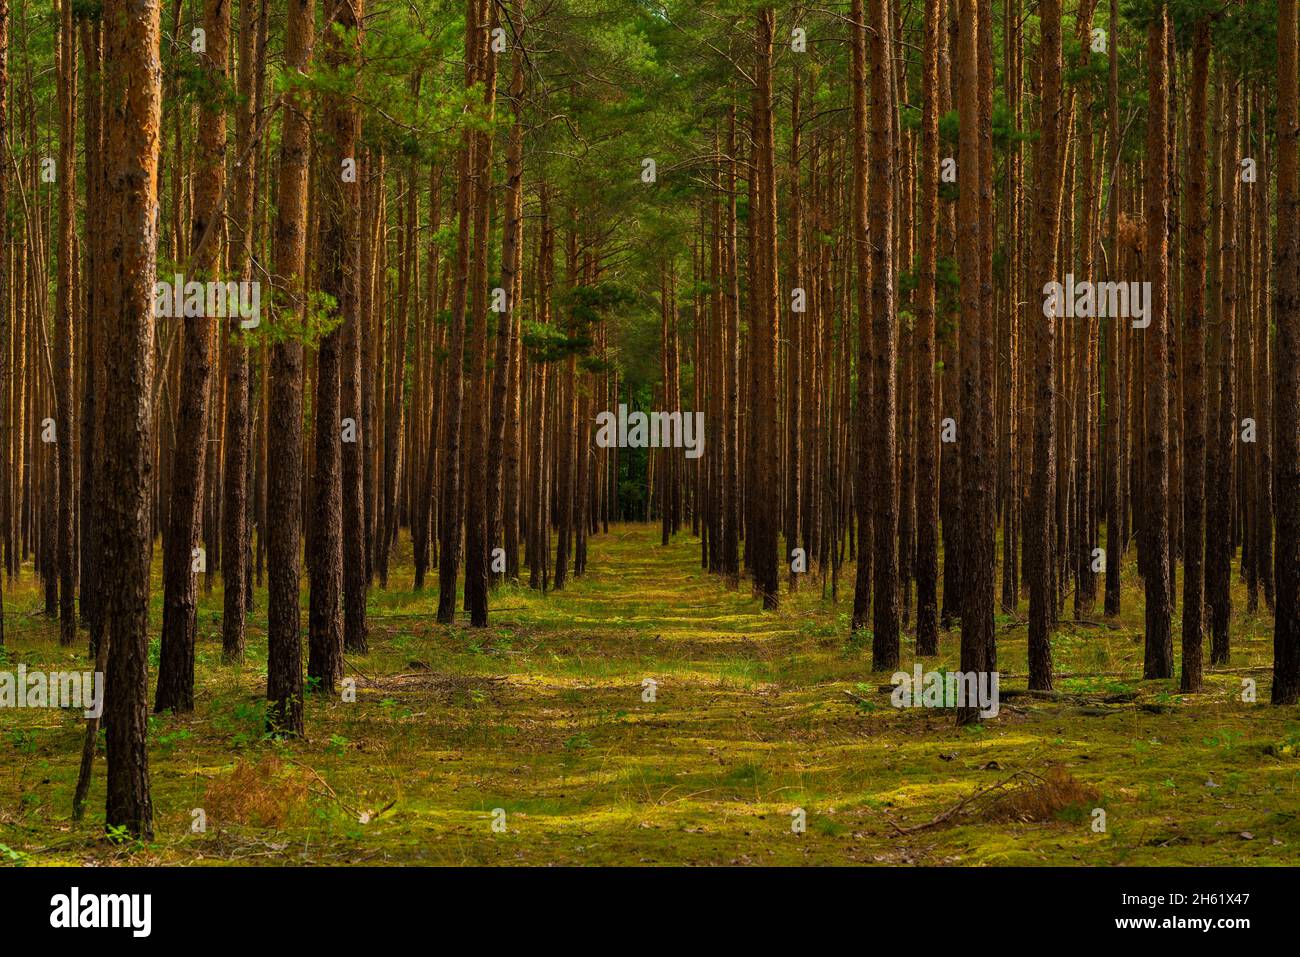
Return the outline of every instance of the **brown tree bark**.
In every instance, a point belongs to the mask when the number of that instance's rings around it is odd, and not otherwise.
[[[67,647],[76,641],[75,583],[76,578],[75,489],[76,434],[74,430],[73,313],[77,300],[75,281],[76,167],[75,133],[76,129],[76,43],[71,0],[59,0],[60,25],[57,49],[58,58],[59,156],[57,168],[59,201],[58,224],[58,263],[54,334],[54,390],[57,420],[57,502],[47,504],[56,511],[57,533],[56,562],[58,577],[60,644]]]
[[[1271,613],[1276,609],[1273,563],[1273,474],[1272,445],[1274,428],[1271,405],[1271,390],[1275,373],[1271,354],[1272,338],[1270,249],[1268,189],[1252,187],[1253,206],[1256,210],[1252,235],[1256,237],[1255,287],[1253,319],[1256,326],[1255,371],[1253,391],[1258,429],[1257,466],[1255,479],[1256,499],[1254,565],[1264,593],[1265,606]],[[1260,144],[1258,164],[1265,167],[1271,160],[1267,132],[1267,112],[1263,105],[1264,93],[1256,88],[1255,97],[1256,142]]]
[[[1206,167],[1206,133],[1210,32],[1208,19],[1202,17],[1195,23],[1190,91],[1187,166],[1187,261],[1184,273],[1184,324],[1185,346],[1183,467],[1184,473],[1183,515],[1183,558],[1184,562],[1181,673],[1180,690],[1189,693],[1201,691],[1203,647],[1206,459],[1205,365]]]
[[[1237,205],[1239,170],[1237,142],[1238,126],[1236,79],[1226,72],[1222,78],[1224,102],[1220,143],[1219,188],[1218,311],[1214,350],[1217,361],[1217,400],[1212,422],[1207,476],[1214,476],[1208,490],[1205,588],[1211,627],[1211,663],[1227,664],[1230,656],[1231,568],[1235,545],[1233,534],[1235,460],[1239,431],[1235,395],[1237,275]]]
[[[1091,615],[1095,600],[1095,579],[1092,569],[1094,538],[1092,534],[1091,507],[1094,483],[1092,451],[1092,348],[1094,319],[1076,319],[1073,403],[1076,456],[1074,473],[1072,566],[1075,589],[1073,605],[1074,619],[1086,619]],[[1078,180],[1081,188],[1078,260],[1080,274],[1091,280],[1094,270],[1094,221],[1095,215],[1094,146],[1091,88],[1082,83],[1077,93],[1078,129]],[[1091,58],[1090,36],[1095,0],[1084,0],[1079,11],[1077,33],[1081,50],[1080,67],[1086,70]]]
[[[724,326],[722,338],[724,391],[724,429],[728,437],[723,453],[724,461],[722,485],[722,551],[721,566],[729,588],[737,588],[739,579],[740,501],[740,458],[739,405],[740,361],[738,271],[737,266],[736,109],[734,97],[728,111],[724,189],[726,197],[725,230],[723,234],[723,273],[727,277],[723,303]]]
[[[1049,691],[1053,683],[1051,632],[1055,616],[1052,583],[1052,552],[1051,515],[1055,498],[1056,462],[1055,445],[1056,398],[1054,389],[1057,316],[1044,309],[1043,317],[1032,316],[1035,361],[1034,384],[1034,433],[1029,512],[1026,530],[1026,575],[1030,591],[1029,632],[1029,688]],[[1049,282],[1055,277],[1058,218],[1057,196],[1060,186],[1061,34],[1059,0],[1042,0],[1040,11],[1042,38],[1039,52],[1041,75],[1040,120],[1043,131],[1036,156],[1037,194],[1036,275]]]
[[[1277,286],[1275,302],[1276,337],[1273,389],[1273,483],[1277,521],[1276,548],[1274,555],[1276,602],[1274,634],[1274,669],[1271,699],[1274,704],[1295,705],[1300,698],[1300,203],[1300,176],[1296,167],[1300,143],[1300,117],[1297,105],[1297,28],[1296,3],[1280,3],[1278,25],[1277,180],[1277,235],[1275,247]]]
[[[231,323],[225,334],[226,397],[222,529],[223,620],[222,625],[223,659],[233,663],[242,659],[245,650],[249,567],[249,480],[251,439],[248,347],[239,339],[236,323]],[[259,52],[256,25],[264,12],[265,0],[241,0],[237,84],[240,99],[236,110],[236,150],[242,159],[233,170],[231,227],[232,243],[231,264],[239,281],[255,281],[252,272],[254,217],[257,153],[253,139],[256,119],[256,84],[263,65]]]
[[[1145,463],[1146,511],[1143,526],[1147,535],[1144,678],[1171,678],[1173,667],[1171,622],[1172,600],[1170,585],[1168,384],[1169,379],[1168,240],[1168,174],[1167,123],[1150,121],[1147,127],[1144,206],[1146,230],[1145,266],[1151,282],[1151,295],[1148,303],[1150,326],[1142,330],[1146,375]],[[1147,59],[1149,116],[1163,119],[1167,109],[1166,9],[1160,4],[1148,28]]]
[[[920,267],[917,293],[916,344],[917,446],[916,493],[917,531],[916,577],[917,583],[916,655],[933,656],[939,652],[937,608],[938,542],[939,529],[937,452],[939,439],[935,404],[937,227],[940,159],[939,128],[939,34],[942,18],[942,0],[926,0],[923,31],[921,180],[919,201],[920,209]]]
[[[207,453],[213,316],[172,318],[183,326],[184,349],[172,471],[172,495],[164,547],[164,602],[159,671],[155,711],[193,711],[194,658],[197,627],[197,571],[195,556],[198,549]],[[224,101],[216,96],[203,99],[200,111],[198,155],[190,226],[191,272],[183,281],[216,281],[220,264],[220,242],[208,235],[210,222],[222,215],[220,204],[225,186],[226,119]],[[215,90],[225,87],[230,15],[229,0],[205,0],[206,51],[200,55],[207,80]]]
[[[388,353],[386,363],[386,406],[384,414],[382,481],[376,547],[376,562],[381,588],[387,588],[390,556],[398,535],[401,501],[400,479],[413,457],[405,439],[407,431],[406,402],[407,392],[406,358],[413,319],[418,323],[418,308],[412,304],[416,298],[412,291],[419,258],[415,248],[418,213],[418,194],[416,164],[412,158],[404,172],[405,205],[399,221],[402,236],[396,311],[387,314]],[[411,82],[412,96],[418,99],[421,76],[417,73]]]
[[[469,282],[474,197],[470,173],[476,168],[474,155],[479,139],[467,126],[463,133],[459,161],[456,207],[458,222],[456,262],[453,290],[449,347],[442,414],[446,416],[441,450],[443,455],[439,536],[439,590],[438,622],[448,624],[454,622],[456,606],[456,586],[462,528],[461,437],[465,387],[464,371],[467,287]],[[477,82],[479,61],[478,46],[484,39],[482,30],[476,28],[479,0],[466,0],[465,85],[468,91]]]
[[[575,354],[571,349],[566,358],[563,380],[555,383],[557,400],[556,425],[558,458],[555,469],[555,480],[557,488],[557,531],[554,588],[561,591],[568,581],[575,508],[575,475],[574,458],[576,419],[577,362]],[[576,214],[570,206],[570,225],[567,231],[565,252],[566,280],[570,293],[580,284]],[[571,308],[564,324],[570,340],[577,334]]]
[[[502,494],[505,482],[505,435],[511,380],[515,373],[513,356],[515,337],[512,332],[517,322],[516,286],[522,257],[522,211],[523,127],[520,119],[524,81],[524,64],[522,36],[513,38],[510,98],[513,117],[506,154],[506,214],[502,237],[501,282],[505,303],[498,316],[491,387],[491,418],[487,456],[487,526],[486,545],[489,551],[506,545],[502,503]],[[506,550],[506,566],[511,563],[511,550],[515,550],[514,561],[517,566],[517,545],[512,542]],[[524,0],[518,0],[516,10],[521,18],[524,11]],[[499,582],[499,575],[491,574],[490,580]]]
[[[550,498],[547,477],[547,465],[551,457],[547,425],[549,416],[548,389],[549,363],[539,362],[534,366],[536,416],[531,483],[532,506],[528,545],[531,589],[544,591],[549,584],[547,571],[548,553],[547,538],[550,525]],[[551,218],[550,189],[544,180],[539,187],[539,226],[538,257],[536,266],[537,306],[537,322],[543,326],[550,325],[550,307],[554,265],[554,236]]]
[[[361,655],[368,651],[365,496],[365,448],[363,400],[364,376],[361,345],[365,318],[362,284],[365,277],[363,267],[366,255],[362,247],[362,233],[365,227],[361,198],[363,177],[369,173],[356,149],[360,122],[354,111],[351,120],[352,155],[356,160],[357,178],[355,184],[344,184],[343,202],[344,244],[340,262],[343,277],[340,303],[343,320],[341,333],[340,416],[351,420],[356,431],[351,442],[342,443],[341,496],[343,539],[343,589],[344,649]],[[355,0],[353,7],[360,32],[364,11],[364,0]]]
[[[439,458],[438,446],[442,422],[439,412],[443,380],[446,372],[445,364],[440,364],[441,375],[431,375],[432,389],[418,387],[416,394],[422,401],[427,391],[431,396],[431,404],[424,427],[426,444],[422,464],[412,463],[414,486],[411,525],[415,591],[423,590],[431,558],[431,539],[436,523],[437,499],[437,481]],[[435,237],[441,224],[442,168],[431,164],[430,175],[430,233],[428,256],[428,305],[429,322],[436,328],[431,332],[430,343],[435,346],[442,335],[436,320],[439,305],[436,284],[439,273],[439,254]]]
[[[772,77],[772,56],[775,31],[775,11],[769,7],[758,10],[755,31],[755,111],[758,220],[754,227],[757,255],[752,301],[755,320],[751,326],[753,371],[758,401],[755,411],[761,418],[760,428],[749,430],[754,444],[755,482],[752,497],[756,525],[746,545],[746,554],[751,556],[755,585],[765,610],[777,609],[780,599],[778,532],[780,517],[779,472],[777,351],[779,339],[775,147]]]
[[[302,315],[306,269],[307,187],[310,132],[306,96],[294,91],[285,98],[273,249],[275,297],[272,321],[285,327],[286,338],[272,346],[267,430],[269,550],[267,726],[272,734],[298,737],[304,733],[299,589],[302,498],[302,429],[303,343],[296,333]],[[305,72],[311,63],[314,22],[314,0],[289,0],[285,52],[286,70]]]
[[[159,69],[160,12],[157,0],[105,0],[105,73],[120,81],[106,85],[106,258],[104,347],[114,360],[105,365],[104,397],[114,414],[103,416],[100,475],[110,493],[104,498],[102,547],[104,640],[108,645],[104,723],[107,729],[106,828],[151,841],[153,826],[147,755],[149,575],[151,540],[147,506],[150,486],[153,419],[149,391],[153,376],[153,286],[156,245],[155,213],[161,104],[161,73]]]
[[[893,72],[891,64],[891,23],[886,3],[872,3],[869,29],[872,35],[871,80],[872,115],[869,186],[872,230],[869,245],[871,259],[872,399],[870,457],[876,464],[872,501],[874,595],[872,667],[877,671],[896,669],[899,659],[900,613],[898,560],[899,504],[900,495],[896,470],[897,364],[898,317],[895,312],[893,263],[894,243],[893,186],[890,164],[894,151],[891,117],[893,110]]]
[[[323,123],[325,160],[320,177],[320,290],[334,298],[342,322],[321,341],[318,357],[315,403],[315,471],[311,522],[314,535],[310,573],[308,677],[316,680],[312,690],[331,695],[343,672],[344,505],[341,377],[346,373],[354,384],[350,397],[355,401],[357,376],[355,344],[356,300],[354,282],[358,236],[356,154],[357,120],[353,96],[346,91],[325,97]],[[354,68],[359,58],[361,2],[335,4],[332,22],[326,30],[325,64],[334,73]],[[360,490],[354,473],[350,492],[353,532],[360,531],[356,521]],[[343,339],[347,325],[352,327],[352,351],[345,356]],[[355,418],[349,444],[355,445]]]
[[[800,310],[791,305],[786,347],[787,385],[785,416],[787,452],[783,474],[785,481],[785,546],[782,558],[789,567],[788,587],[792,592],[798,588],[798,577],[792,557],[793,550],[799,546],[802,465],[803,317],[806,313],[808,289],[805,274],[803,239],[803,202],[801,188],[801,70],[795,61],[791,108],[790,163],[789,175],[790,207],[789,228],[791,285],[802,292],[804,301]]]
[[[1123,520],[1122,426],[1121,393],[1121,318],[1111,316],[1106,323],[1106,410],[1106,522],[1107,530],[1104,611],[1107,616],[1118,616],[1121,604],[1121,568],[1124,549]],[[1112,157],[1108,203],[1110,248],[1108,270],[1111,281],[1122,281],[1119,266],[1121,253],[1119,233],[1119,208],[1121,196],[1118,182],[1122,152],[1119,143],[1119,43],[1110,42],[1108,84],[1108,147]],[[1110,0],[1109,24],[1119,23],[1119,0]]]
[[[866,25],[862,0],[854,0],[850,13],[852,37],[852,97],[853,119],[852,155],[853,185],[853,262],[857,280],[857,374],[854,495],[858,522],[857,565],[851,628],[855,631],[865,626],[872,610],[871,591],[875,578],[872,567],[874,559],[872,498],[875,490],[872,476],[886,468],[883,462],[872,468],[870,431],[872,426],[873,384],[871,308],[871,239],[868,226],[869,180],[872,171],[868,167],[867,70]]]
[[[474,243],[470,275],[471,364],[470,371],[470,399],[467,416],[470,427],[466,488],[465,597],[473,627],[485,627],[488,622],[488,575],[490,543],[487,538],[487,442],[489,403],[487,367],[488,339],[487,332],[489,291],[487,284],[490,233],[489,206],[491,180],[492,136],[488,131],[476,131],[478,141],[474,155],[475,168]],[[482,107],[485,122],[490,126],[494,114],[496,77],[496,57],[487,35],[495,23],[495,6],[483,0],[476,16],[482,34],[477,49],[483,86]]]

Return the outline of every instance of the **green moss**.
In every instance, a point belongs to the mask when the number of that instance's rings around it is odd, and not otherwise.
[[[276,742],[263,735],[266,593],[258,592],[243,665],[220,663],[220,589],[201,597],[195,714],[155,716],[148,739],[158,837],[148,847],[124,850],[102,840],[102,747],[86,820],[77,826],[69,818],[84,725],[71,711],[0,711],[0,863],[818,864],[1279,864],[1300,862],[1300,713],[1267,705],[1272,636],[1268,618],[1240,615],[1233,621],[1233,668],[1207,676],[1205,693],[1180,696],[1174,682],[1141,680],[1142,595],[1132,568],[1124,568],[1124,613],[1114,623],[1064,624],[1053,642],[1059,690],[1078,697],[1133,696],[1096,713],[1072,701],[1003,697],[1000,716],[974,728],[956,728],[950,712],[890,707],[886,674],[870,674],[869,644],[848,638],[849,589],[833,604],[811,578],[775,612],[761,613],[747,586],[733,592],[699,569],[698,542],[683,536],[664,549],[653,526],[623,526],[590,541],[589,574],[546,596],[512,585],[495,592],[489,629],[435,624],[436,589],[412,593],[406,542],[398,552],[390,591],[370,593],[371,654],[348,658],[358,700],[308,696],[306,741]],[[271,755],[301,767],[311,789],[311,814],[272,833],[209,815],[206,833],[190,833],[191,811],[238,757],[254,762]],[[900,835],[1019,770],[1039,770],[1058,763],[1101,794],[1107,831],[1093,832],[1090,808],[1070,808],[1048,823],[993,822],[963,813],[937,826]],[[29,569],[7,600],[5,667],[84,667],[83,653],[61,648]],[[1003,689],[1024,689],[1027,655],[1023,604],[1000,622],[998,656]],[[928,670],[959,667],[958,634],[946,632]],[[1259,705],[1240,702],[1241,678],[1255,679]],[[155,569],[154,628],[159,624],[161,588]],[[912,667],[911,634],[904,637],[902,668]],[[807,819],[801,834],[791,826],[800,808]],[[493,830],[495,809],[504,811],[504,831]],[[647,678],[654,681],[654,701],[643,700]]]

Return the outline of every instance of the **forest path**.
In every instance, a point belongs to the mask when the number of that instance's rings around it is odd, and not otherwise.
[[[831,604],[814,582],[765,613],[746,585],[734,591],[699,567],[699,541],[684,533],[662,547],[656,525],[619,525],[589,540],[589,573],[544,596],[514,585],[494,591],[489,628],[438,625],[436,587],[413,593],[405,547],[396,555],[389,591],[371,590],[371,652],[347,659],[357,695],[307,695],[305,741],[275,742],[265,738],[265,590],[258,592],[245,663],[231,667],[220,660],[221,589],[200,596],[194,714],[150,716],[149,751],[158,840],[128,857],[102,840],[102,817],[74,827],[68,820],[84,725],[76,716],[33,709],[7,711],[1,729],[8,759],[0,763],[0,842],[43,863],[692,864],[906,863],[1054,864],[1295,863],[1300,853],[1300,816],[1296,816],[1300,730],[1294,710],[1240,704],[1240,675],[1210,673],[1204,696],[1179,696],[1174,682],[1140,681],[1142,611],[1126,569],[1127,609],[1117,628],[1061,629],[1053,643],[1062,674],[1120,673],[1122,678],[1060,678],[1060,689],[1081,694],[1136,692],[1155,714],[1132,703],[1093,713],[1067,703],[1004,697],[1001,714],[979,726],[959,729],[944,709],[891,708],[887,674],[870,673],[870,637],[848,635],[849,592]],[[1067,769],[1087,797],[1043,821],[1021,822],[969,814],[903,837],[895,829],[924,823],[1016,771],[1044,773],[1057,764]],[[10,659],[45,668],[67,667],[56,624],[43,619],[37,579],[26,575],[11,603]],[[1256,619],[1235,619],[1233,660],[1245,675],[1268,664],[1272,636]],[[1004,689],[1024,688],[1024,627],[1005,621],[998,634]],[[948,631],[926,669],[957,668],[960,635]],[[1108,811],[1108,832],[1093,833],[1088,812],[1096,805]],[[206,809],[208,832],[191,833],[192,809]],[[103,774],[97,774],[88,806],[103,808]],[[901,668],[912,666],[912,638],[904,637]],[[155,656],[160,612],[156,601],[151,629]]]

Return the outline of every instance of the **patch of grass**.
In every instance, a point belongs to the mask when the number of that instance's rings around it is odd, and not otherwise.
[[[157,837],[148,846],[103,840],[103,737],[85,821],[69,820],[84,725],[74,714],[25,709],[5,711],[0,732],[0,864],[368,863],[423,864],[1215,864],[1300,862],[1300,728],[1294,710],[1267,706],[1271,639],[1268,617],[1233,617],[1233,670],[1207,669],[1205,695],[1179,696],[1175,682],[1147,682],[1141,676],[1142,595],[1132,566],[1124,568],[1121,617],[1100,625],[1063,624],[1053,643],[1059,690],[1073,696],[1128,696],[1096,715],[1064,700],[1006,698],[996,719],[958,728],[949,710],[895,709],[870,668],[870,632],[848,632],[854,566],[841,567],[838,602],[812,572],[775,612],[762,612],[747,583],[734,591],[699,568],[699,542],[684,534],[662,548],[656,526],[627,525],[591,539],[587,574],[544,596],[514,585],[493,592],[490,628],[436,624],[437,587],[411,591],[410,544],[403,535],[390,566],[390,589],[370,592],[370,652],[347,658],[357,700],[307,695],[305,740],[272,741],[265,731],[266,592],[257,591],[244,662],[227,666],[220,657],[221,587],[201,596],[194,714],[154,716],[148,743]],[[61,647],[28,567],[6,597],[6,661],[53,669],[84,657]],[[1048,789],[1016,788],[1003,814],[964,814],[946,826],[901,834],[1016,771],[1054,783]],[[1002,689],[1024,689],[1028,664],[1024,601],[1000,619],[998,655]],[[926,671],[960,668],[959,634],[941,632],[939,656],[925,658]],[[1092,794],[1103,795],[1109,830],[1100,836],[1089,826]],[[161,553],[156,549],[152,636],[161,623]],[[908,629],[901,640],[901,671],[914,664],[914,635]],[[1259,705],[1239,701],[1242,677],[1257,679]],[[807,832],[792,834],[791,811],[807,810]],[[191,832],[193,808],[207,811],[207,832]],[[492,831],[493,809],[506,810],[506,833]],[[655,701],[642,700],[647,677],[656,681]]]

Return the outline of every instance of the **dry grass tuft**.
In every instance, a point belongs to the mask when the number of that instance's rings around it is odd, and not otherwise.
[[[285,767],[278,758],[269,755],[253,765],[241,758],[230,773],[216,778],[208,784],[204,800],[209,821],[258,827],[280,827],[294,820],[306,807],[309,795],[307,783],[295,769]]]
[[[1077,780],[1062,765],[1053,765],[1041,776],[1034,774],[1015,787],[1008,789],[987,804],[981,816],[988,820],[1040,822],[1085,815],[1100,799],[1100,793],[1093,787]]]

